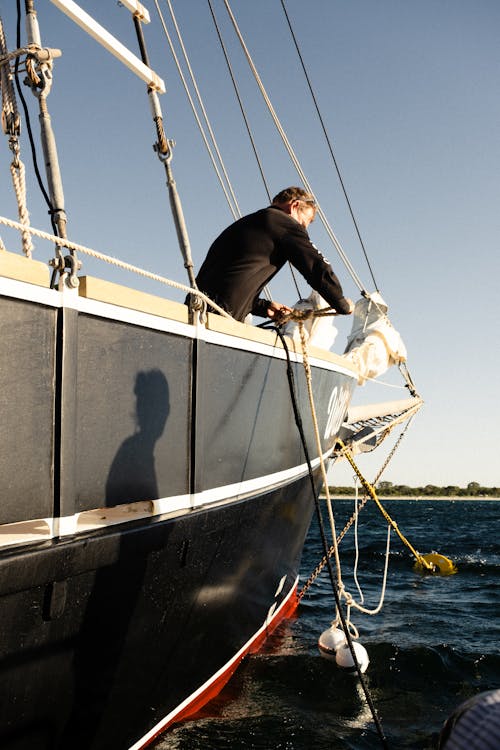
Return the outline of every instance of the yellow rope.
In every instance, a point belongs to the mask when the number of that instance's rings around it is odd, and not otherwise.
[[[325,489],[326,500],[328,512],[334,544],[335,559],[337,578],[339,589],[342,592],[344,588],[341,575],[341,568],[337,542],[335,524],[329,491],[327,476],[317,419],[312,388],[312,376],[311,369],[308,357],[308,351],[307,340],[303,320],[299,320],[299,331],[302,349],[303,359],[303,364],[305,372],[309,400],[317,449],[320,460],[320,465],[322,477]]]
[[[402,534],[396,522],[392,519],[383,506],[378,498],[375,488],[364,478],[354,460],[351,453],[342,441],[338,438],[338,442],[342,449],[344,455],[351,465],[366,491],[374,501],[385,519],[394,530],[402,541],[412,553],[416,559],[417,563],[430,572],[434,572],[434,566],[427,561],[411,544],[407,538]]]
[[[345,599],[347,607],[347,625],[354,627],[350,620],[350,608],[353,607],[362,612],[369,615],[374,615],[379,612],[383,604],[386,582],[389,551],[389,534],[386,555],[386,564],[381,596],[378,606],[373,610],[367,609],[353,599],[352,595],[346,590],[342,577],[341,566],[334,518],[323,455],[321,441],[312,388],[312,375],[308,355],[307,342],[303,322],[299,320],[299,328],[308,393],[314,430],[324,486],[327,506],[333,539],[333,548],[335,559],[339,597]]]

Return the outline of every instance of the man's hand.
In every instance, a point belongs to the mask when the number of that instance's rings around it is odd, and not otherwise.
[[[293,309],[287,306],[274,301],[269,303],[267,310],[267,316],[275,322],[279,324],[285,317],[293,311]]]

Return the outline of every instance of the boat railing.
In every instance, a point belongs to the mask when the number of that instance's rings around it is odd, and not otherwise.
[[[192,322],[200,324],[199,316],[190,317],[188,307],[182,303],[99,278],[85,275],[79,278],[79,284],[76,293],[81,297],[126,308],[188,324]],[[237,321],[221,309],[219,314],[208,313],[203,317],[202,326],[207,330],[241,338],[248,341],[260,342],[280,349],[284,347],[273,331],[263,329]],[[32,234],[44,240],[59,243],[119,268],[187,293],[194,291],[191,287],[119,260],[113,257],[84,246],[31,227]],[[47,264],[7,251],[0,251],[0,276],[49,287],[49,268]],[[310,347],[310,355],[315,358],[334,363],[355,372],[355,367],[338,354],[315,347]],[[287,346],[300,358],[302,351],[299,343],[287,336]],[[0,223],[21,231],[24,225],[0,216]],[[213,307],[218,307],[205,295],[196,290],[197,295],[207,304]]]

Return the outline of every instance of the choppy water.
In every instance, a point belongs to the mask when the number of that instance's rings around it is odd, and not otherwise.
[[[450,557],[458,567],[458,573],[450,577],[425,576],[414,571],[412,557],[392,533],[387,593],[381,614],[373,617],[352,612],[352,619],[360,631],[360,641],[367,648],[371,662],[365,677],[390,749],[430,750],[437,747],[440,726],[458,704],[476,693],[500,686],[500,545],[497,522],[500,506],[496,501],[425,501],[394,500],[383,503],[413,545],[422,553],[435,550]],[[205,709],[203,716],[176,728],[157,742],[156,750],[234,750],[245,748],[300,750],[363,750],[382,747],[358,680],[340,671],[335,664],[318,655],[317,639],[333,618],[333,596],[326,570],[302,599],[297,618],[282,624],[266,645],[265,651],[246,660],[224,692]],[[386,524],[375,507],[367,507],[360,516],[358,578],[368,607],[378,604],[385,554]],[[322,555],[317,523],[313,523],[301,565],[304,583]],[[341,544],[341,557],[346,589],[356,594],[352,573],[354,555],[352,533]],[[341,529],[352,511],[351,501],[335,501],[336,529]]]

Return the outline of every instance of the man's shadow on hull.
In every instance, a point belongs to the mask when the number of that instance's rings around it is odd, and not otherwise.
[[[92,540],[97,568],[84,574],[76,594],[89,597],[76,638],[73,666],[74,688],[71,711],[57,747],[75,750],[109,747],[110,734],[115,748],[128,746],[128,738],[120,736],[120,725],[129,726],[130,714],[137,713],[144,698],[141,694],[141,632],[146,604],[140,600],[146,596],[147,573],[154,573],[150,561],[151,552],[167,544],[168,529],[162,525],[152,529],[144,518],[139,525],[113,527],[97,539]],[[169,388],[164,374],[158,370],[137,373],[134,389],[136,400],[136,431],[122,442],[111,465],[106,484],[106,506],[143,500],[153,500],[159,497],[154,454],[155,445],[163,433],[170,411]],[[130,693],[135,684],[138,693],[130,700]],[[119,721],[124,712],[129,712],[129,720]],[[154,539],[147,532],[153,532]]]
[[[163,433],[170,409],[168,381],[160,370],[153,370],[148,372],[139,372],[136,378],[134,393],[136,397],[136,432],[123,441],[111,465],[106,484],[106,503],[107,507],[127,502],[158,499],[159,493],[155,467],[154,450],[156,443]]]

